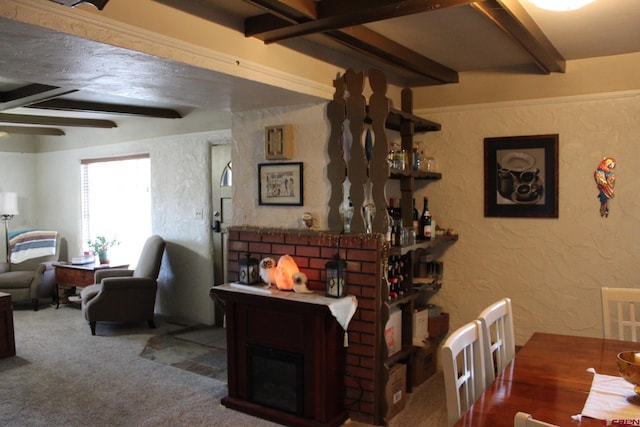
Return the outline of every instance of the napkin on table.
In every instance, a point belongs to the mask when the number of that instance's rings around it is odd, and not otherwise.
[[[629,402],[626,398],[636,396],[633,385],[625,381],[622,377],[603,375],[596,373],[594,369],[590,367],[587,371],[594,374],[592,385],[581,415],[601,420],[636,420],[640,419],[640,406]]]

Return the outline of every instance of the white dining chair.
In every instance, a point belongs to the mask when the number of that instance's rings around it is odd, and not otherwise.
[[[451,427],[459,419],[484,391],[486,383],[485,376],[484,347],[483,330],[479,320],[475,320],[466,324],[455,331],[445,340],[441,351],[448,419],[448,423]]]
[[[487,373],[486,377],[487,385],[493,382],[497,374],[503,371],[506,366],[515,356],[515,344],[512,307],[510,298],[503,298],[483,310],[479,316],[484,332],[485,343],[484,347],[486,351],[485,357],[486,369]]]
[[[530,414],[522,412],[518,412],[514,418],[514,427],[558,427],[557,425],[548,423],[534,419]]]
[[[634,288],[618,288],[602,287],[601,291],[602,299],[603,322],[604,338],[638,342],[640,328],[640,289]]]

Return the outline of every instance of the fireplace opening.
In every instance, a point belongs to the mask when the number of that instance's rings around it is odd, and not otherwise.
[[[248,400],[254,403],[295,414],[304,415],[304,370],[303,355],[272,348],[249,344],[247,349],[248,361],[247,377],[248,381]]]

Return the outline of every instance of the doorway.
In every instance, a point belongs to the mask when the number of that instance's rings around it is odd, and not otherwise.
[[[232,224],[233,213],[232,194],[233,172],[231,158],[231,143],[223,145],[212,145],[211,150],[212,168],[211,172],[212,192],[212,215],[213,249],[214,285],[219,285],[228,282],[227,272],[228,258],[227,248],[228,236],[227,228]],[[225,309],[219,302],[215,301],[214,313],[216,325],[220,326],[224,324]]]

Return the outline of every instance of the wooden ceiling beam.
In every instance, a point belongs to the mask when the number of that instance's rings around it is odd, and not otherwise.
[[[0,111],[16,108],[28,106],[35,103],[40,102],[77,91],[74,89],[69,89],[39,84],[30,84],[10,91],[0,93]]]
[[[45,116],[25,115],[5,113],[0,113],[0,123],[25,124],[49,126],[87,127],[96,128],[116,128],[117,126],[115,122],[107,120],[88,119],[61,117]]]
[[[459,79],[457,72],[447,67],[421,55],[363,26],[356,26],[341,30],[324,33],[329,37],[351,48],[376,58],[392,65],[399,66],[414,73],[431,79],[433,84],[457,83]]]
[[[459,77],[456,71],[419,54],[361,25],[357,25],[346,28],[323,32],[326,36],[350,48],[400,68],[408,70],[417,75],[428,78],[430,84],[458,83]],[[246,0],[253,4],[265,8],[270,5],[273,7],[270,14],[259,15],[245,19],[245,35],[259,37],[272,29],[285,27],[311,19],[312,17],[304,16],[298,11],[292,11],[290,5],[279,7],[270,0]],[[452,2],[463,3],[469,3],[469,0],[452,0]],[[384,0],[388,4],[391,0]]]
[[[351,1],[338,3],[334,2],[329,6],[323,5],[324,1],[319,3],[320,10],[316,19],[309,15],[310,20],[293,24],[282,21],[282,26],[269,28],[264,21],[269,19],[263,15],[249,18],[245,21],[245,35],[256,37],[268,44],[306,35],[360,25],[372,22],[394,18],[472,3],[475,0],[383,0],[376,2]],[[280,10],[276,8],[275,13],[281,14]],[[274,20],[267,21],[273,25]]]
[[[565,72],[565,60],[526,11],[517,0],[484,0],[486,1],[472,3],[473,7],[487,17],[518,44],[531,56],[538,67],[546,74],[554,72]]]
[[[102,10],[106,4],[110,0],[79,0],[81,1],[75,0],[50,0],[59,4],[71,7],[74,7],[80,4],[85,3],[91,4],[99,10]]]
[[[9,134],[22,134],[37,135],[60,136],[64,136],[65,132],[60,129],[55,128],[39,127],[8,126],[0,126],[0,132],[5,132]]]
[[[322,4],[313,0],[280,0],[279,2],[292,8],[298,11],[311,18],[316,19],[318,16],[318,3]]]
[[[53,99],[43,102],[30,105],[29,108],[45,109],[50,110],[76,112],[114,114],[136,116],[142,116],[154,118],[173,119],[183,118],[180,113],[172,109],[149,107],[115,104],[111,104],[83,101],[64,99]]]
[[[288,0],[284,1],[274,0],[245,0],[245,2],[262,9],[266,12],[265,15],[271,15],[282,19],[289,24],[295,24],[317,18],[317,12],[314,5],[312,9],[299,0]],[[245,19],[245,31],[247,26],[247,20],[260,19],[256,17],[250,17]]]

